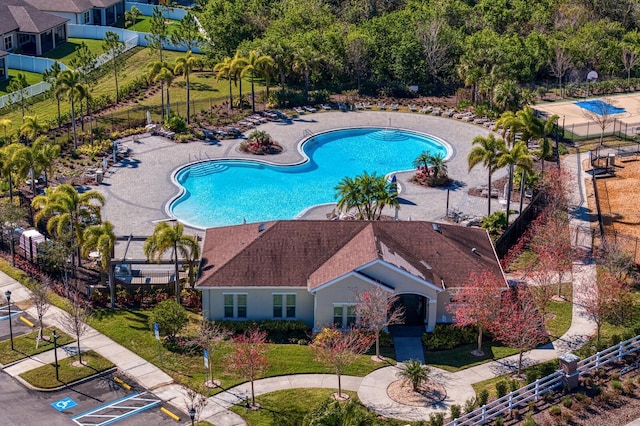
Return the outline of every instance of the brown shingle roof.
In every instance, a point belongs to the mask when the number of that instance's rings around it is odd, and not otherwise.
[[[48,0],[26,0],[28,3],[42,11],[77,13],[81,13],[93,9],[94,6],[90,0],[54,0],[56,1]]]
[[[487,269],[503,279],[503,274],[486,231],[479,229],[440,224],[437,232],[431,222],[412,221],[317,221],[298,220],[266,222],[263,231],[259,231],[259,223],[207,229],[203,249],[203,268],[197,287],[292,286],[314,288],[376,260],[384,261],[439,286],[442,282],[447,287],[464,286],[472,272]]]
[[[56,16],[39,10],[24,0],[2,0],[0,7],[0,34],[4,34],[16,30],[29,33],[39,33],[48,30],[68,21],[68,19]]]

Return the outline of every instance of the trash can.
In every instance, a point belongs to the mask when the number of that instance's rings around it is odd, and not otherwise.
[[[615,167],[615,163],[616,157],[615,153],[609,153],[608,158],[609,167]]]
[[[101,184],[103,180],[103,171],[101,170],[97,170],[96,173],[96,180],[97,184]]]

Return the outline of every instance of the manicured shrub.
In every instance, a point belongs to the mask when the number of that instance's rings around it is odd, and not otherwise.
[[[477,399],[477,403],[479,407],[486,405],[488,401],[489,395],[489,394],[488,390],[484,389],[478,393]]]
[[[444,413],[440,412],[436,412],[438,413],[431,413],[429,416],[429,425],[432,426],[443,426],[444,422]]]
[[[458,404],[454,404],[450,406],[451,419],[456,419],[460,417],[461,415],[461,406]]]
[[[525,372],[526,378],[526,383],[529,384],[533,383],[534,382],[539,378],[538,376],[538,372],[533,370],[526,370],[526,374]]]
[[[470,398],[466,400],[464,406],[464,410],[465,414],[471,413],[476,407],[476,399],[474,398]]]
[[[262,330],[267,332],[267,338],[270,342],[277,343],[291,343],[300,344],[300,341],[308,342],[311,331],[309,327],[302,321],[279,320],[262,320],[260,321],[216,321],[221,327],[227,330],[234,335],[239,335],[252,328],[257,327]]]
[[[149,319],[149,325],[152,330],[153,328],[153,324],[158,323],[160,334],[172,338],[176,336],[188,323],[188,316],[185,308],[172,299],[167,299],[157,304],[153,309]]]
[[[565,407],[570,409],[572,407],[573,403],[573,398],[570,396],[566,396],[562,398],[562,405]]]
[[[186,128],[186,124],[184,118],[178,115],[172,114],[165,120],[165,126],[170,130],[177,133],[184,132]]]
[[[562,411],[561,407],[557,405],[554,405],[549,408],[549,413],[554,416],[559,416],[562,412]]]
[[[428,350],[438,351],[441,350],[449,350],[462,345],[474,343],[477,339],[477,333],[469,327],[458,327],[448,324],[438,324],[431,333],[423,334],[422,339],[423,343]]]
[[[495,384],[496,392],[498,398],[500,398],[504,396],[508,393],[508,386],[506,381],[502,380]]]

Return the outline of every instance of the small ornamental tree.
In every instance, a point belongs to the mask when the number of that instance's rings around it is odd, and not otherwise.
[[[596,345],[600,346],[601,327],[605,319],[621,308],[619,301],[624,300],[634,303],[629,298],[625,297],[629,291],[625,283],[617,278],[615,274],[607,270],[598,270],[595,283],[585,285],[581,292],[574,296],[574,302],[583,307],[588,317],[596,323]]]
[[[338,380],[338,398],[342,398],[341,377],[346,367],[347,367],[357,360],[358,356],[365,353],[369,348],[373,341],[373,336],[358,329],[353,329],[343,332],[333,327],[325,327],[321,332],[316,335],[311,345],[312,348],[315,353],[317,361],[332,369],[336,373]]]
[[[232,340],[233,344],[231,347],[232,351],[227,358],[229,365],[229,369],[245,379],[251,381],[251,389],[252,407],[256,406],[255,400],[254,381],[262,376],[268,367],[268,360],[266,355],[268,350],[266,343],[266,339],[267,333],[257,328],[253,328],[248,330],[242,335],[236,337]]]
[[[532,226],[532,239],[530,245],[531,251],[540,259],[544,259],[546,269],[554,274],[557,280],[557,296],[561,297],[562,280],[565,273],[571,271],[573,250],[569,233],[569,221],[566,212],[558,212],[554,214],[546,212],[537,219]]]
[[[375,337],[376,358],[381,358],[380,353],[380,332],[390,325],[402,323],[404,316],[404,308],[395,305],[399,297],[390,291],[378,286],[374,286],[371,290],[356,294],[356,304],[355,309],[357,318],[359,318],[361,327],[373,333]]]
[[[30,299],[36,309],[38,324],[38,329],[37,343],[43,340],[43,318],[50,306],[50,299],[51,291],[49,287],[50,279],[45,277],[42,282],[34,281],[32,283],[32,289]]]
[[[82,359],[80,342],[81,338],[89,329],[87,322],[91,315],[87,303],[82,298],[79,292],[74,290],[70,295],[71,303],[71,307],[70,311],[66,312],[64,317],[62,327],[69,333],[73,335],[76,339],[78,355],[78,361],[82,366]]]
[[[200,328],[197,336],[191,341],[203,349],[207,351],[208,357],[208,367],[206,386],[211,387],[219,385],[219,382],[215,381],[213,377],[213,365],[212,360],[213,356],[213,352],[221,346],[229,336],[229,332],[214,322],[209,321],[203,318],[200,324]]]
[[[169,338],[174,338],[188,323],[188,317],[186,309],[173,299],[167,299],[157,304],[153,309],[149,319],[149,325],[152,329],[154,323],[158,323],[159,332]]]
[[[473,273],[468,284],[459,291],[455,297],[455,302],[452,302],[447,308],[450,312],[454,314],[455,324],[458,327],[475,326],[478,330],[478,343],[477,350],[472,353],[478,356],[482,356],[482,336],[484,331],[490,330],[499,313],[500,301],[502,292],[505,288],[504,282],[496,276],[485,270],[478,273]]]
[[[540,253],[528,274],[532,283],[536,285],[531,285],[529,290],[539,312],[545,317],[547,305],[552,299],[555,292],[556,273],[552,268],[554,261],[546,254]]]
[[[494,323],[491,329],[497,340],[508,346],[518,349],[519,353],[517,374],[521,375],[522,364],[524,352],[531,350],[548,340],[548,336],[544,324],[544,318],[540,311],[538,311],[536,304],[528,288],[521,286],[522,287],[513,288],[505,294],[503,298],[499,316]]]

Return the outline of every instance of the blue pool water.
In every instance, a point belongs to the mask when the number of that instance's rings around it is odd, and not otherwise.
[[[175,181],[184,188],[183,194],[170,205],[170,211],[180,221],[191,226],[202,228],[239,224],[244,221],[253,222],[281,219],[292,219],[308,208],[316,205],[335,202],[335,188],[343,178],[361,175],[365,171],[370,174],[384,175],[396,171],[413,169],[413,162],[424,150],[448,155],[448,151],[443,143],[429,136],[408,131],[376,128],[360,128],[333,131],[317,135],[307,140],[301,147],[309,160],[294,166],[274,166],[257,161],[237,160],[213,160],[187,166],[176,173]]]
[[[600,100],[591,100],[585,101],[575,102],[575,105],[599,115],[610,114],[617,114],[626,112],[625,108],[619,108],[607,103]]]

